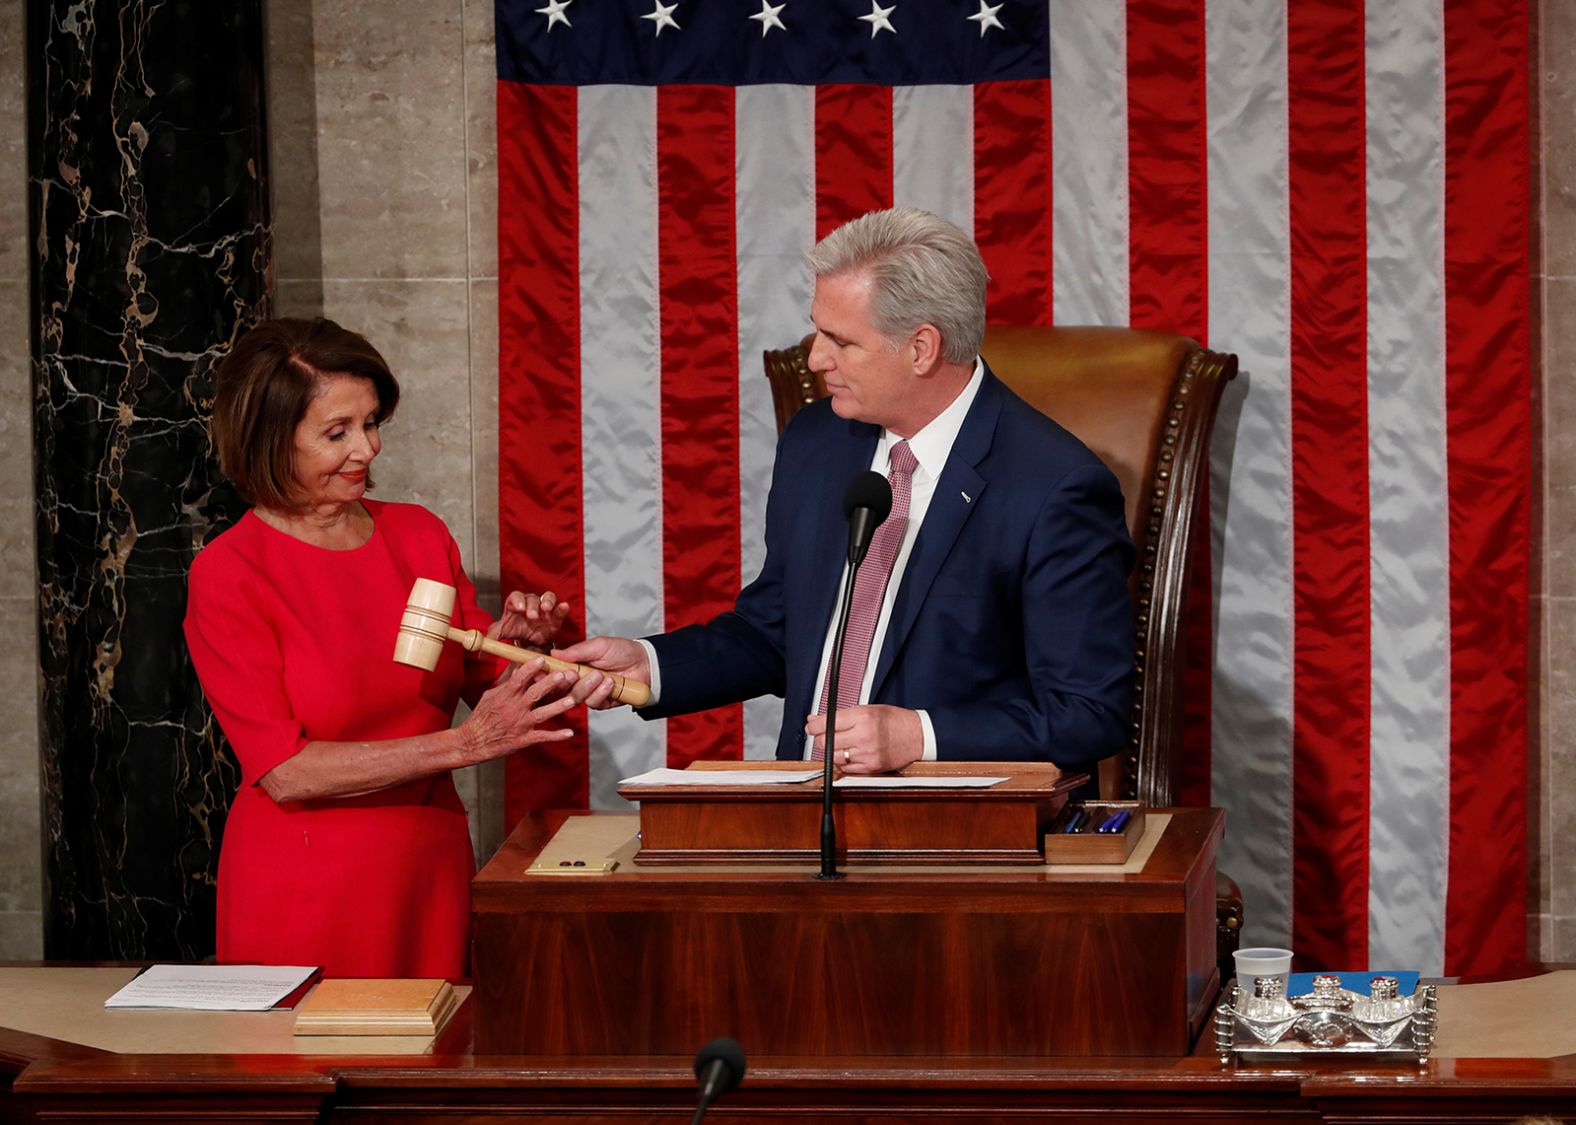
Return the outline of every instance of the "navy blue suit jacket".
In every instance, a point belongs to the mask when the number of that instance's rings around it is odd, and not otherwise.
[[[1117,480],[1102,462],[1067,431],[1016,396],[987,370],[936,487],[901,582],[875,673],[870,701],[929,712],[941,759],[1046,760],[1081,767],[1118,751],[1127,742],[1134,664],[1127,577],[1134,557]],[[741,592],[733,609],[708,623],[649,638],[660,658],[661,702],[640,712],[653,718],[705,709],[769,693],[785,696],[784,718],[777,749],[778,758],[802,758],[805,720],[817,703],[816,677],[846,558],[847,528],[842,501],[849,480],[872,463],[881,428],[840,418],[823,399],[798,412],[779,443],[766,516],[766,559],[760,576]]]

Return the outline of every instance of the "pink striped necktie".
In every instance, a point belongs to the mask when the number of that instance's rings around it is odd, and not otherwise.
[[[911,495],[912,475],[918,463],[906,441],[900,441],[890,449],[888,478],[893,494],[893,504],[889,516],[876,530],[855,582],[838,683],[839,709],[858,704],[867,664],[887,585],[906,530]],[[829,662],[817,713],[826,714],[830,693],[831,667]],[[825,752],[818,746],[813,752],[813,760],[822,760]]]

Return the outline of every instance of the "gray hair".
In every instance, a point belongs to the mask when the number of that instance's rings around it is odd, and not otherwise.
[[[943,358],[950,363],[972,363],[978,353],[984,332],[987,273],[976,243],[959,227],[926,211],[913,208],[896,208],[864,214],[828,234],[805,257],[817,279],[868,268],[873,278],[871,310],[875,327],[891,340],[906,336],[923,324],[933,324],[941,333]]]

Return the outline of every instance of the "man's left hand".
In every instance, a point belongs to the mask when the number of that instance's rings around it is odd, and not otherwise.
[[[924,746],[923,726],[918,712],[889,705],[864,705],[840,709],[837,713],[834,746],[834,765],[845,773],[866,775],[893,772],[921,759]],[[825,751],[826,715],[814,715],[809,718],[805,727],[806,733],[814,737],[814,746]]]
[[[550,642],[562,624],[568,612],[569,603],[559,601],[551,590],[538,595],[514,591],[505,600],[502,617],[489,628],[487,636],[511,641],[533,648],[541,648]]]

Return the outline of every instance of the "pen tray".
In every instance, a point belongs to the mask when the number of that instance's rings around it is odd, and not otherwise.
[[[1050,830],[1043,838],[1045,859],[1048,864],[1122,864],[1129,858],[1144,833],[1145,809],[1136,801],[1089,801],[1078,804],[1069,804],[1055,819]],[[1124,810],[1130,811],[1130,818],[1119,833],[1101,834],[1092,830],[1111,816]],[[1065,834],[1060,831],[1063,824],[1079,807],[1089,812],[1089,826],[1076,834]]]

